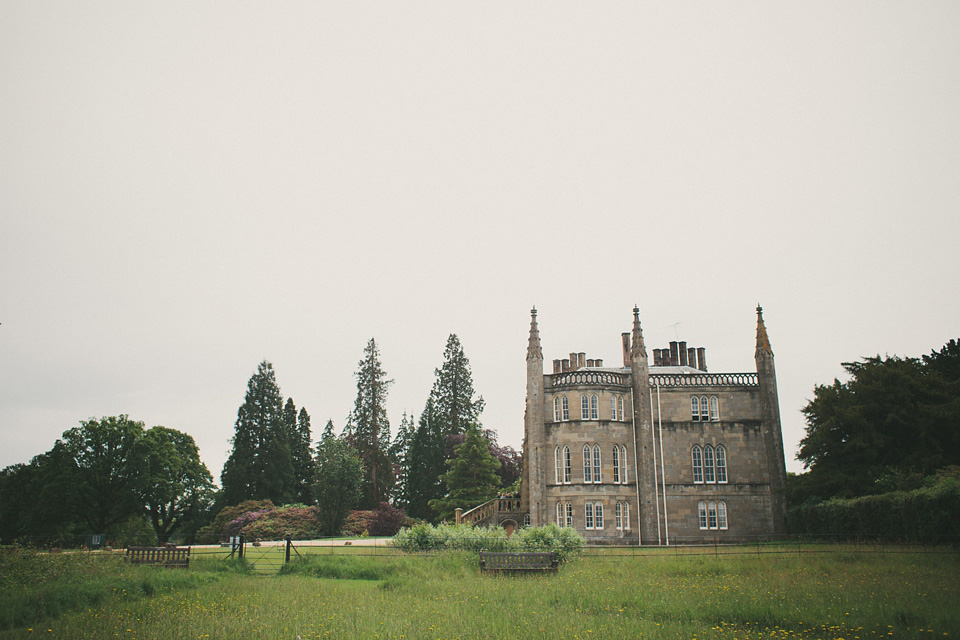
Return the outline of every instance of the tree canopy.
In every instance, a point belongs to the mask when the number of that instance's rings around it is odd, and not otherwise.
[[[850,380],[815,387],[813,398],[803,410],[807,425],[798,456],[810,472],[794,478],[793,485],[801,490],[792,496],[792,502],[840,497],[851,497],[915,487],[908,486],[946,466],[960,464],[960,347],[954,339],[938,351],[918,358],[884,357],[876,356],[843,365]]]
[[[479,505],[496,496],[497,489],[500,485],[500,478],[497,472],[501,464],[490,452],[490,445],[476,426],[469,426],[466,432],[464,442],[456,447],[454,458],[448,462],[449,470],[441,477],[448,491],[443,498],[431,500],[429,505],[437,512],[439,519],[448,519],[453,517],[456,508],[467,510]]]

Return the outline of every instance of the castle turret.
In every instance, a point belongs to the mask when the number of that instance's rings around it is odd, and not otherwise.
[[[787,509],[785,492],[786,474],[774,357],[762,314],[762,309],[758,304],[757,309],[757,329],[755,359],[761,396],[762,432],[770,477],[774,533],[783,534],[787,533]]]
[[[530,514],[531,525],[539,526],[547,523],[546,493],[545,440],[543,382],[543,358],[537,322],[537,312],[535,306],[531,311],[531,321],[526,358],[527,368],[526,401],[524,420],[525,438],[522,487],[521,492],[522,508]]]
[[[654,440],[651,428],[651,413],[649,383],[649,365],[639,318],[639,309],[635,306],[633,311],[634,315],[630,356],[635,434],[635,454],[637,458],[637,476],[640,506],[640,513],[638,514],[641,544],[644,540],[652,541],[657,539],[658,507],[656,497],[656,473],[654,453]]]

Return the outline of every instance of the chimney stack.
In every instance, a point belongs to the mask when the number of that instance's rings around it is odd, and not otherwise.
[[[630,367],[630,360],[629,356],[630,352],[630,344],[631,338],[629,332],[625,332],[621,334],[622,342],[623,367]]]
[[[684,366],[688,365],[688,361],[687,344],[685,341],[679,341],[678,345],[679,365]]]
[[[707,372],[707,366],[705,353],[705,349],[706,348],[702,347],[697,348],[697,352],[698,368],[702,371]]]
[[[669,343],[670,355],[670,360],[669,364],[672,366],[677,366],[679,363],[678,341],[672,341]]]
[[[559,373],[562,371],[561,366],[561,360],[557,359],[553,359],[553,373]]]

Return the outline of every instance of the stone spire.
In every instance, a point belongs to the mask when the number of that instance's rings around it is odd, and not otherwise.
[[[528,342],[527,357],[528,360],[534,359],[538,359],[542,360],[543,356],[541,347],[537,322],[537,311],[534,306],[531,310],[531,322]]]
[[[772,356],[773,354],[766,328],[763,320],[762,311],[762,307],[758,304],[756,309],[757,313],[757,327],[756,350],[756,356],[758,357],[762,354],[767,354]]]
[[[638,356],[646,358],[646,351],[643,339],[642,330],[639,318],[639,309],[636,305],[633,310],[634,315],[632,337],[632,343],[631,356]]]

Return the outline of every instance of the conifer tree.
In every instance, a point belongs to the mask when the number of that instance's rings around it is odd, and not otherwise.
[[[499,461],[491,455],[489,443],[474,424],[467,427],[465,441],[456,448],[454,458],[448,462],[449,470],[441,477],[448,491],[443,498],[431,500],[430,505],[441,519],[453,518],[456,507],[467,510],[479,505],[495,497],[501,481],[497,472],[500,466]]]
[[[289,398],[284,408],[284,423],[290,448],[291,462],[294,477],[293,494],[293,500],[305,504],[313,503],[312,488],[314,471],[313,452],[311,447],[310,418],[305,408],[301,408],[298,414],[292,398]]]
[[[482,397],[475,398],[471,370],[469,361],[456,334],[450,334],[444,352],[444,361],[441,367],[435,370],[435,381],[431,394],[436,418],[443,436],[463,434],[469,425],[480,423],[479,418],[485,404]]]
[[[324,429],[321,436],[321,440],[325,439],[328,437],[335,437],[334,430],[334,425],[332,419],[328,419]]]
[[[438,422],[433,419],[433,401],[428,398],[427,403],[420,417],[417,427],[410,440],[407,458],[408,475],[405,490],[407,505],[406,509],[409,516],[432,521],[436,515],[429,505],[430,500],[442,498],[444,494],[443,484],[440,478],[445,462],[445,443]]]
[[[364,358],[358,363],[357,380],[357,395],[353,410],[348,417],[347,425],[344,431],[345,439],[357,452],[364,466],[365,473],[360,508],[373,509],[386,500],[394,483],[393,468],[387,451],[390,444],[390,429],[386,411],[386,400],[388,388],[392,381],[387,379],[380,361],[379,351],[372,337],[364,350]]]
[[[396,480],[394,487],[393,498],[394,505],[404,509],[409,502],[408,488],[409,470],[409,454],[410,442],[414,434],[416,427],[413,415],[409,415],[404,411],[396,436],[390,446],[389,453],[394,465]]]
[[[283,416],[283,401],[271,362],[263,361],[248,382],[244,403],[239,408],[232,442],[233,448],[221,474],[224,504],[233,505],[249,499],[270,499],[279,505],[293,499],[294,491],[293,470],[289,442]]]

